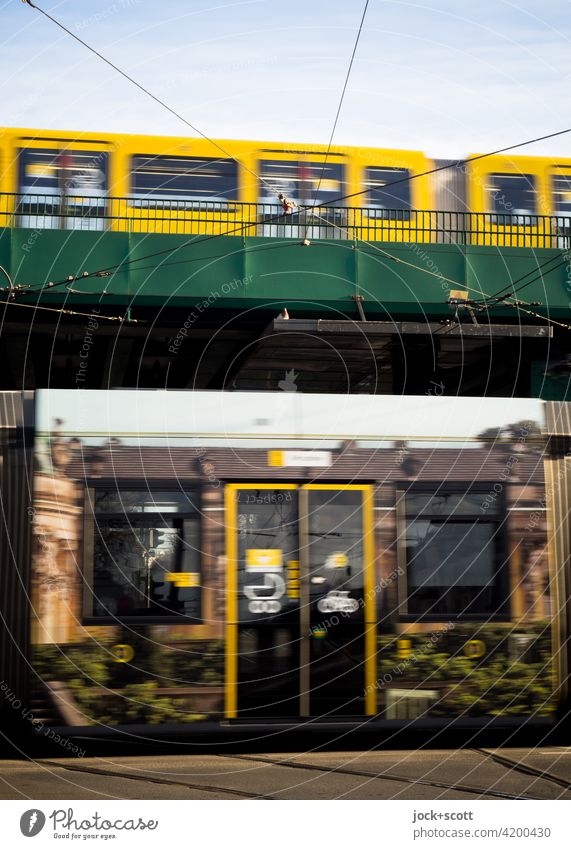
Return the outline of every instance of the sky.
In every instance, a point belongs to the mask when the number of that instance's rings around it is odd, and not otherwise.
[[[571,126],[571,0],[480,0],[474,3],[463,0],[371,0],[334,139],[336,144],[419,149],[434,157],[456,157],[497,148]],[[362,11],[363,0],[160,0],[75,0],[38,0],[37,4],[159,96],[209,137],[328,143]],[[0,0],[0,126],[189,136],[188,128],[21,0]],[[525,148],[531,154],[571,155],[571,135]]]

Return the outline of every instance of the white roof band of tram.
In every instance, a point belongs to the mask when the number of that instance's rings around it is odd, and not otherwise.
[[[140,390],[38,390],[36,424],[40,434],[58,429],[61,435],[78,436],[84,443],[99,444],[114,436],[124,444],[233,447],[264,446],[336,448],[345,440],[355,440],[359,447],[387,447],[397,439],[423,445],[450,443],[481,444],[477,437],[486,430],[529,421],[544,429],[544,402],[538,399],[473,397],[303,394],[292,391],[247,393]]]

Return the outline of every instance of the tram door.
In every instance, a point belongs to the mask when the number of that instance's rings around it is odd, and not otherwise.
[[[361,717],[375,713],[375,611],[372,539],[371,487],[364,485],[314,485],[234,484],[227,487],[228,567],[226,713],[229,718]]]

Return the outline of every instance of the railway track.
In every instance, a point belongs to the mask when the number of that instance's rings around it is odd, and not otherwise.
[[[180,786],[204,792],[221,793],[229,796],[248,799],[269,800],[277,798],[267,794],[261,794],[202,783],[196,783],[145,774],[132,774],[116,770],[101,769],[96,767],[82,766],[47,760],[42,760],[37,763],[76,772],[87,774],[165,785]]]
[[[536,800],[537,797],[521,794],[511,794],[484,788],[479,788],[468,785],[458,784],[451,784],[423,778],[416,779],[392,773],[377,773],[354,769],[322,766],[299,761],[272,760],[248,755],[233,755],[223,756],[244,761],[248,761],[270,765],[334,774],[338,774],[377,780],[388,780],[411,785],[419,785],[463,792],[481,796],[514,800]]]
[[[511,770],[515,771],[553,783],[567,790],[571,790],[571,782],[564,779],[549,772],[511,759],[492,751],[486,749],[474,748],[474,751]]]

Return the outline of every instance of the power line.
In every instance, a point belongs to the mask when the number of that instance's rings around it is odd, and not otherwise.
[[[23,295],[40,293],[64,286],[73,292],[70,288],[71,283],[81,281],[97,275],[104,276],[110,276],[111,272],[102,271],[84,274],[74,277],[70,276],[63,280],[34,287],[32,283],[19,291],[18,295]],[[224,259],[233,255],[228,253],[195,257],[162,263],[160,269],[176,265],[184,265],[209,260]],[[278,244],[260,245],[250,248],[248,253],[260,253],[271,250],[283,249],[299,245],[297,240],[289,239]],[[158,268],[157,264],[145,266],[140,266],[136,270],[141,271]],[[104,295],[109,293],[105,290],[101,292],[84,292],[76,291],[75,293],[82,294]]]
[[[333,140],[337,126],[345,95],[350,77],[358,45],[363,27],[369,4],[369,0],[366,0],[355,41],[344,83],[338,105],[336,114],[330,136],[318,183],[314,196],[314,201],[312,209],[315,209],[319,192]],[[307,238],[307,229],[306,227],[305,238]]]
[[[227,158],[234,158],[221,144],[211,138],[174,109],[121,68],[69,29],[60,21],[30,0],[21,0],[26,4],[40,13],[80,44],[104,62],[114,70],[175,117],[219,150]],[[241,162],[242,167],[250,173],[257,179],[262,179],[245,164]]]
[[[365,240],[359,240],[374,250],[382,254],[389,259],[398,263],[405,265],[435,278],[466,290],[482,295],[487,299],[491,297],[480,290],[475,289],[467,285],[464,281],[460,282],[447,277],[438,272],[434,272],[416,265],[392,254],[372,243]],[[510,296],[505,299],[514,301],[513,306],[526,313],[532,316],[557,325],[571,331],[571,326],[551,318],[525,308],[523,305],[526,302],[520,302]],[[341,230],[345,229],[340,225],[333,223],[334,226]],[[533,304],[526,304],[527,308]],[[326,218],[321,219],[328,223]]]
[[[86,317],[91,319],[115,321],[131,323],[141,323],[135,319],[128,319],[123,316],[113,316],[81,312],[64,308],[52,308],[35,304],[26,304],[11,300],[9,301],[0,301],[0,306],[15,306],[20,308],[47,311],[67,315]]]
[[[566,258],[564,254],[558,253],[543,262],[524,274],[502,287],[494,294],[489,297],[500,302],[509,295],[511,289],[531,275],[535,275],[539,271],[539,276],[534,276],[517,290],[514,289],[514,294],[521,291],[541,277],[541,278],[549,274],[568,262],[568,258]],[[555,261],[559,261],[557,265],[547,271],[543,271],[546,267]]]
[[[454,286],[471,291],[480,296],[484,296],[485,302],[497,298],[497,303],[487,307],[492,308],[498,305],[503,300],[515,300],[514,296],[507,294],[500,299],[497,295],[487,295],[484,291],[467,287],[465,281],[458,281],[447,277],[438,272],[434,272],[398,257],[375,244],[363,239],[357,240],[366,245],[389,260],[412,268],[417,271],[435,278],[441,282],[446,282]],[[79,281],[98,274],[107,276],[111,274],[112,266],[109,271],[85,273],[77,277],[69,277],[57,283],[51,283],[47,286],[22,291],[21,294],[32,294],[41,293],[63,285],[69,286],[70,282]],[[520,290],[524,288],[542,277],[541,269],[559,257],[551,257],[537,268],[532,269],[512,282],[512,287],[531,274],[536,274]],[[173,265],[184,264],[202,260],[224,258],[227,254],[204,257],[198,257],[164,263],[162,267]],[[523,311],[543,320],[549,321],[569,330],[568,325],[524,309],[524,304],[529,307],[533,305],[523,302],[519,304],[514,303],[513,306],[517,306]],[[296,246],[298,242],[293,240],[276,245],[259,246],[258,252]],[[347,229],[336,223],[317,215],[326,225],[335,227],[346,233]],[[156,265],[140,267],[136,270],[157,269]],[[172,253],[176,248],[163,250],[154,254]],[[555,270],[567,262],[563,259],[558,265],[551,269],[547,273]],[[210,237],[204,240],[198,240],[190,243],[197,244],[203,241],[207,241]],[[133,261],[139,261],[149,257],[145,256]],[[115,269],[123,268],[125,266],[119,265]],[[282,219],[283,215],[273,217]],[[130,264],[130,260],[125,264]],[[211,238],[217,238],[217,235]]]
[[[153,100],[166,109],[173,115],[180,120],[200,136],[211,143],[227,156],[229,154],[223,148],[205,134],[197,127],[190,122],[183,116],[154,94],[97,50],[71,31],[66,26],[43,9],[29,0],[22,1],[39,12],[79,43],[99,58]]]

